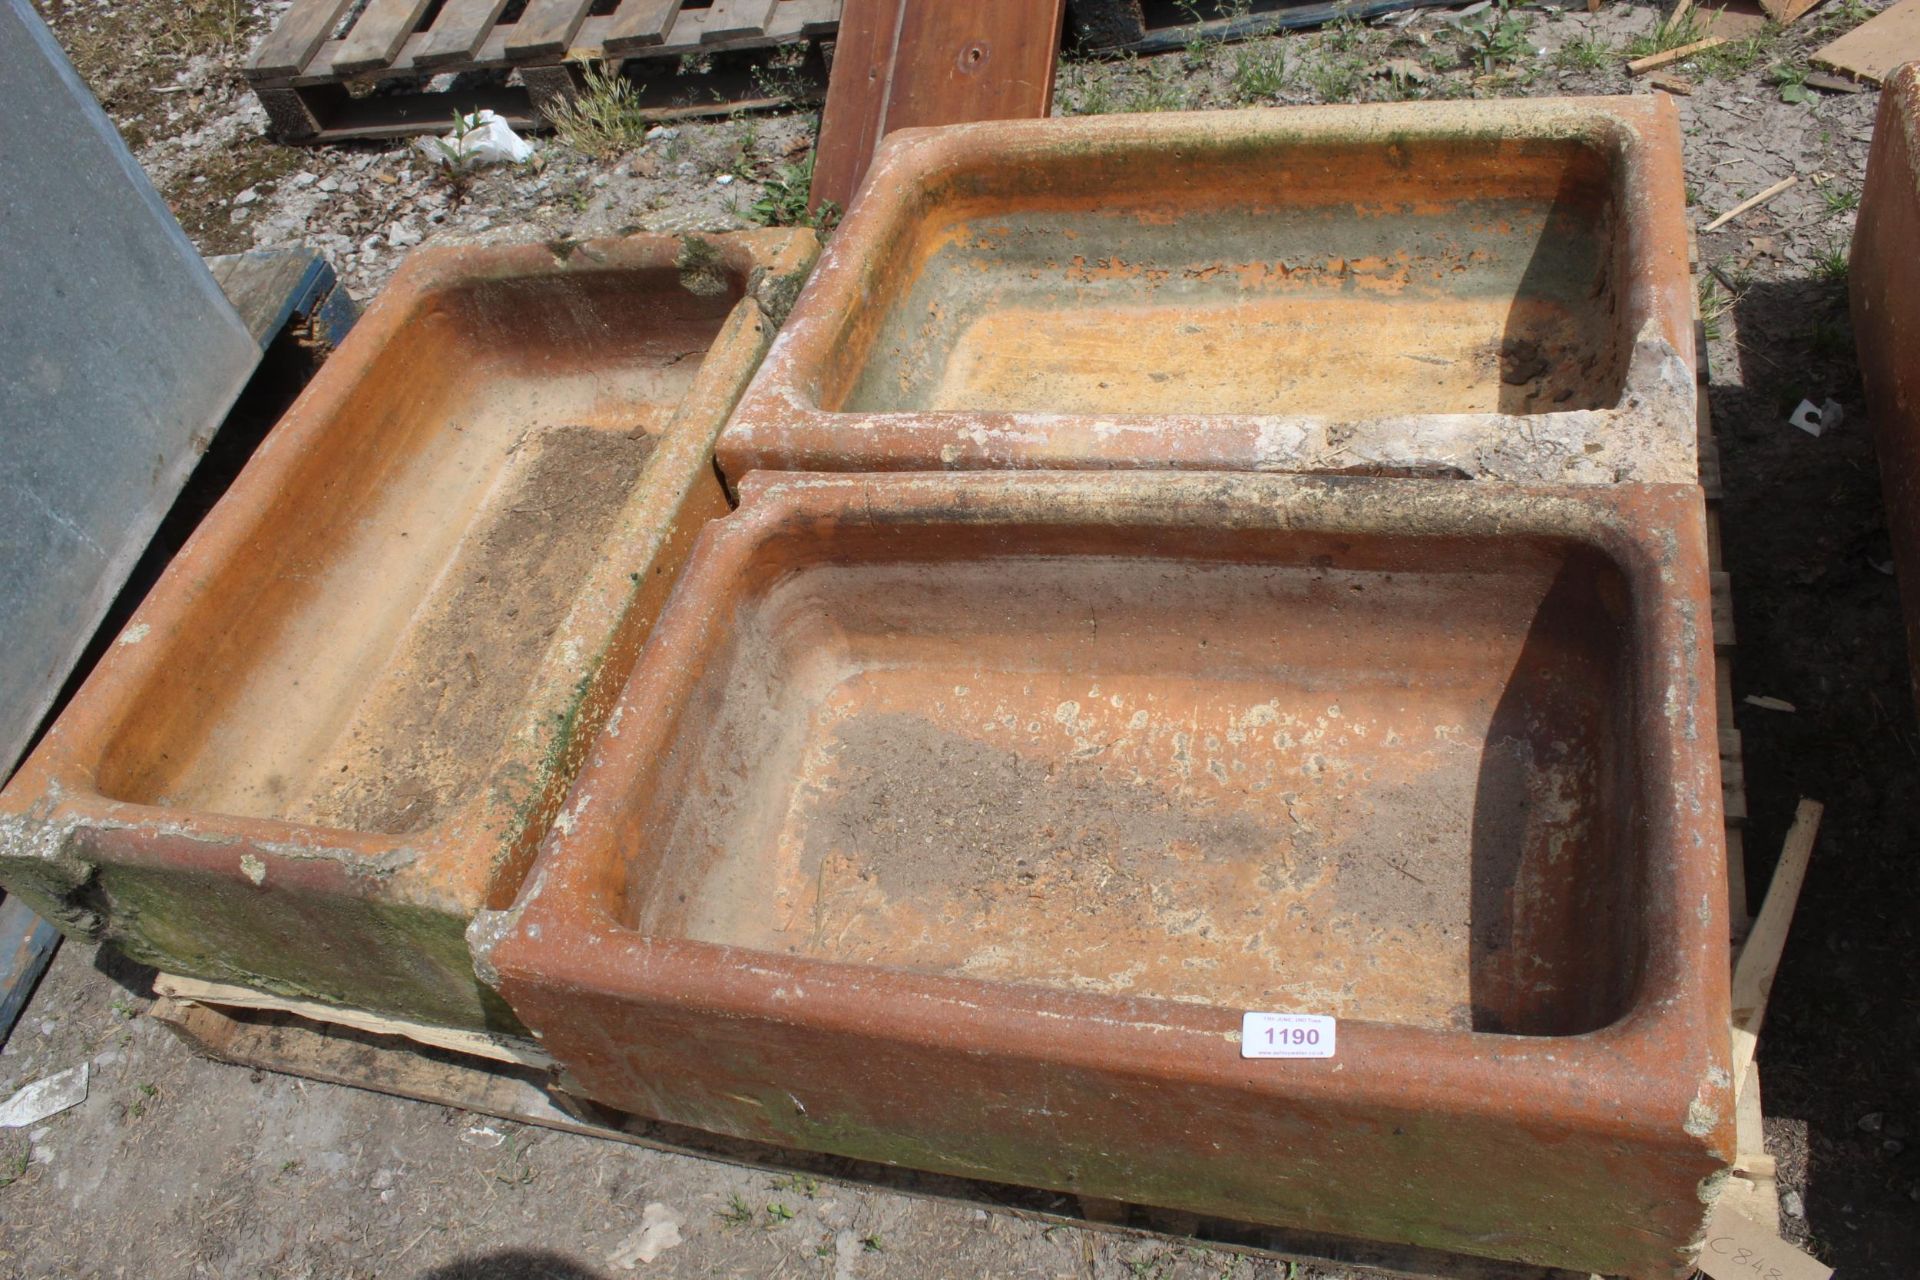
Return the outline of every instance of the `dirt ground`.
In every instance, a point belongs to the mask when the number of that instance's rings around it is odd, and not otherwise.
[[[1829,806],[1761,1043],[1769,1148],[1781,1161],[1786,1231],[1850,1279],[1920,1273],[1920,1006],[1910,955],[1920,897],[1920,753],[1874,459],[1845,309],[1845,260],[1877,95],[1826,95],[1803,85],[1809,51],[1880,7],[1880,0],[1830,0],[1793,28],[1740,41],[1681,69],[1694,91],[1679,100],[1695,225],[1789,174],[1801,181],[1769,204],[1702,238],[1715,422],[1723,451],[1725,548],[1735,590],[1737,692],[1787,700],[1794,712],[1741,705],[1751,820],[1746,831],[1749,883],[1764,885],[1797,798],[1811,795]],[[795,1180],[197,1060],[145,1015],[148,974],[66,945],[0,1057],[0,1093],[85,1061],[93,1072],[86,1102],[27,1131],[0,1130],[0,1277],[400,1277],[412,1280],[614,1277],[651,1204],[678,1221],[682,1242],[635,1270],[665,1276],[1361,1276],[1196,1245],[1104,1233],[870,1188]],[[589,157],[544,139],[532,164],[492,170],[458,191],[406,144],[279,148],[236,68],[284,5],[230,0],[35,0],[195,241],[207,254],[305,240],[329,253],[356,297],[371,298],[412,245],[744,226],[807,155],[815,121],[805,112],[676,125],[641,143]],[[1654,31],[1655,8],[1612,0],[1597,15],[1521,5],[1462,18],[1446,11],[1137,59],[1064,61],[1057,109],[1070,113],[1403,98],[1649,91],[1621,71],[1626,46]],[[1794,405],[1833,397],[1847,421],[1815,439],[1785,423]]]

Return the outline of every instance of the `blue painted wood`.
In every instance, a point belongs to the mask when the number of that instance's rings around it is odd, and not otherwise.
[[[60,938],[58,930],[40,918],[19,898],[10,895],[0,902],[0,1046],[4,1046],[35,985],[49,963]]]

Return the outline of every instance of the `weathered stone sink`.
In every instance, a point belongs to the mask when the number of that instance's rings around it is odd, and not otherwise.
[[[755,296],[787,302],[816,251],[811,233],[766,232],[683,240],[670,237],[416,254],[290,411],[174,563],[0,801],[0,879],[69,929],[100,930],[134,956],[168,969],[456,1025],[512,1024],[498,1000],[474,979],[462,932],[476,909],[507,904],[700,526],[727,509],[710,448],[773,329]]]
[[[1875,437],[1894,557],[1901,585],[1914,693],[1920,702],[1920,61],[1900,67],[1887,78],[1882,92],[1850,256],[1849,293],[1862,377]]]
[[[472,930],[482,968],[594,1100],[647,1116],[772,1143],[1265,1223],[1604,1272],[1671,1273],[1703,1216],[1701,1186],[1730,1156],[1725,894],[1703,521],[1693,485],[1524,489],[1415,480],[1024,472],[957,476],[749,475],[738,512],[710,526],[551,832],[520,901]],[[1237,1042],[1246,1009],[1337,1016],[1337,1056],[1317,1061],[1244,1061]]]
[[[717,447],[723,471],[1133,467],[1429,472],[1548,482],[1689,481],[1695,477],[1695,396],[1683,185],[1676,114],[1664,97],[1323,107],[1033,121],[899,132],[888,140],[862,194]]]

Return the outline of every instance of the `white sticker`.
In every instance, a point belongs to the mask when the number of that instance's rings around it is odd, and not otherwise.
[[[1332,1058],[1336,1053],[1336,1020],[1333,1016],[1248,1011],[1242,1015],[1241,1050],[1243,1058],[1256,1059],[1281,1058]]]

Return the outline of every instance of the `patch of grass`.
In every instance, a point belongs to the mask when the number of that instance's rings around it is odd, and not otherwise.
[[[1856,210],[1860,205],[1861,194],[1859,189],[1834,183],[1822,189],[1822,199],[1829,213],[1836,215]]]
[[[771,1185],[771,1189],[783,1191],[791,1191],[810,1199],[817,1195],[820,1186],[818,1178],[796,1173],[775,1181]]]
[[[25,1175],[31,1162],[31,1154],[30,1149],[20,1151],[0,1164],[0,1190],[8,1187]]]
[[[1768,82],[1778,87],[1780,100],[1784,103],[1793,104],[1805,103],[1812,100],[1813,92],[1805,85],[1810,70],[1804,66],[1783,62],[1770,67],[1766,77]]]
[[[1147,64],[1145,73],[1133,87],[1133,91],[1123,100],[1120,110],[1141,113],[1186,110],[1190,104],[1191,86],[1170,61]]]
[[[732,1227],[743,1227],[751,1224],[755,1221],[756,1215],[752,1207],[738,1192],[731,1194],[729,1208],[719,1215],[723,1224]]]
[[[759,163],[757,153],[760,142],[760,124],[755,118],[748,116],[741,121],[740,128],[734,139],[734,144],[727,170],[739,178],[750,179],[756,177]]]
[[[1849,267],[1849,247],[1845,241],[1831,242],[1816,254],[1812,265],[1814,274],[1817,279],[1833,283],[1844,283],[1848,279]]]
[[[570,100],[548,107],[545,112],[560,144],[583,155],[599,159],[611,159],[638,147],[643,142],[647,126],[633,83],[620,74],[586,63],[582,70],[583,89]]]
[[[1716,340],[1724,336],[1724,322],[1738,300],[1736,296],[1724,290],[1717,279],[1708,273],[1698,280],[1698,310],[1705,336],[1710,340]]]
[[[1587,33],[1568,42],[1554,52],[1552,60],[1555,67],[1564,71],[1596,71],[1609,67],[1618,56],[1612,43],[1597,33]]]
[[[1060,100],[1064,113],[1070,115],[1096,115],[1113,113],[1120,108],[1112,64],[1089,62],[1063,64],[1060,73]]]
[[[1680,16],[1678,22],[1662,17],[1650,34],[1637,37],[1630,41],[1625,50],[1628,60],[1641,58],[1694,43],[1703,38],[1703,31],[1695,14],[1690,10]]]
[[[1518,10],[1506,0],[1496,0],[1495,4],[1476,18],[1463,25],[1473,60],[1478,63],[1485,74],[1491,75],[1515,65],[1529,50],[1528,34],[1533,23],[1530,16]]]
[[[1265,39],[1244,43],[1236,50],[1231,76],[1232,90],[1236,101],[1247,103],[1256,102],[1276,97],[1286,85],[1288,76],[1284,46],[1280,41]]]
[[[878,1232],[861,1235],[859,1242],[865,1252],[884,1252],[884,1241]]]
[[[1364,59],[1352,53],[1336,53],[1326,57],[1327,49],[1323,48],[1322,55],[1306,65],[1303,75],[1306,86],[1318,100],[1327,103],[1340,103],[1356,99],[1366,78],[1367,70]]]
[[[1704,75],[1720,77],[1737,76],[1763,64],[1772,56],[1781,36],[1781,29],[1770,24],[1766,30],[1740,40],[1735,40],[1701,52],[1691,60]]]
[[[744,212],[748,220],[761,226],[807,226],[824,233],[837,224],[841,211],[833,201],[822,201],[818,208],[810,212],[808,206],[811,183],[814,169],[815,153],[810,152],[801,161],[781,166],[766,179],[762,194]]]

